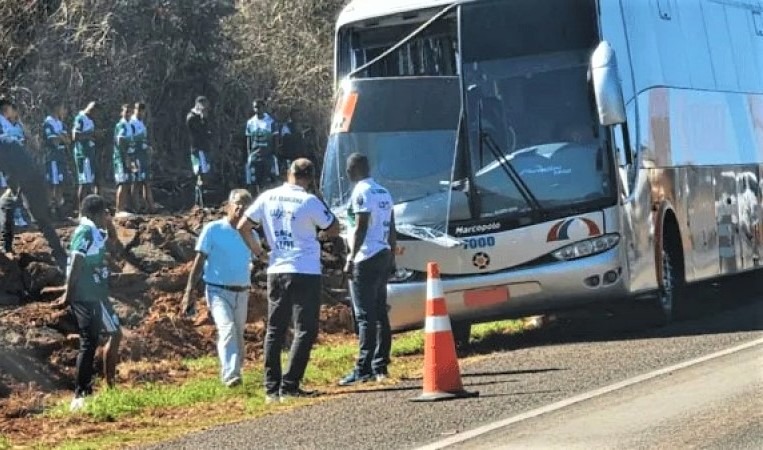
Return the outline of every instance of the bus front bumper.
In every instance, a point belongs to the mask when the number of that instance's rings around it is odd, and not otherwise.
[[[571,261],[562,261],[526,268],[495,273],[446,279],[442,281],[449,314],[452,321],[468,321],[475,322],[540,314],[553,310],[625,295],[624,270],[619,245],[609,251],[596,255]],[[387,288],[390,319],[393,330],[402,331],[421,327],[424,321],[426,296],[426,282],[410,282],[406,283],[390,283]]]

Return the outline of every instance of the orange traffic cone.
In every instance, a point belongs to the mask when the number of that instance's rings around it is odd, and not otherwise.
[[[438,263],[429,262],[428,267],[428,272],[425,329],[425,351],[423,389],[422,395],[410,401],[435,401],[478,396],[479,392],[468,392],[463,389],[455,344],[441,282]]]

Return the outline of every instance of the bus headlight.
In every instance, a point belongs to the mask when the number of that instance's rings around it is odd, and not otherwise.
[[[407,281],[412,278],[415,272],[411,270],[403,268],[397,268],[394,273],[391,274],[388,281],[392,283],[399,283]]]
[[[617,245],[619,241],[619,234],[608,234],[575,243],[562,248],[552,253],[555,258],[561,261],[567,261],[585,257],[601,253],[611,249]]]

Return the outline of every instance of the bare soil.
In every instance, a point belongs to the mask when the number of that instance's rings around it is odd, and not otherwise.
[[[126,331],[121,350],[122,361],[146,361],[137,369],[120,371],[119,382],[125,384],[176,380],[183,375],[182,359],[214,354],[215,329],[200,291],[197,317],[188,320],[179,316],[178,309],[194,255],[193,246],[203,224],[220,217],[222,212],[193,210],[185,215],[140,217],[115,221],[119,239],[130,251],[128,261],[111,260],[111,299]],[[0,419],[6,429],[9,420],[27,417],[39,412],[44,398],[57,391],[71,388],[78,343],[76,326],[68,310],[56,304],[62,293],[63,276],[55,269],[47,244],[40,234],[30,231],[17,235],[15,259],[0,256]],[[325,241],[323,256],[325,277],[321,324],[322,337],[349,334],[352,330],[352,317],[348,308],[340,302],[341,268],[341,243]],[[256,268],[250,293],[248,324],[246,334],[248,360],[256,360],[261,356],[267,304],[265,266]],[[67,245],[74,226],[70,222],[59,227],[59,234]]]

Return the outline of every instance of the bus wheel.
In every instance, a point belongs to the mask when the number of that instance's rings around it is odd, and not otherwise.
[[[468,348],[470,339],[471,331],[471,322],[465,321],[459,322],[452,322],[452,330],[455,343],[457,349],[463,349]]]
[[[686,304],[685,293],[685,285],[680,244],[680,238],[675,232],[671,233],[666,229],[667,234],[663,237],[661,266],[662,265],[660,285],[657,297],[657,305],[659,309],[659,316],[661,324],[668,324],[680,318],[684,315]]]

